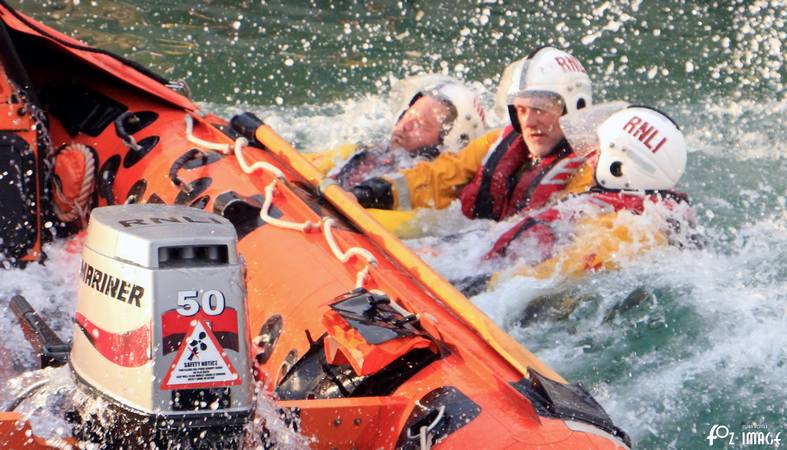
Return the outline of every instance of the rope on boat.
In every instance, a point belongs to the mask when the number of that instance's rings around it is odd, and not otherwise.
[[[193,136],[193,118],[187,113],[184,120],[186,127],[186,137],[188,141],[199,147],[219,152],[225,155],[233,154],[242,170],[247,174],[251,174],[261,169],[273,175],[274,179],[265,187],[265,198],[260,213],[260,218],[266,223],[276,227],[309,233],[321,228],[325,239],[334,256],[340,261],[345,264],[354,257],[360,257],[367,261],[367,265],[356,273],[356,288],[362,288],[369,279],[369,267],[377,265],[377,260],[371,252],[364,248],[357,246],[351,247],[345,251],[341,250],[333,235],[334,218],[322,218],[316,223],[309,221],[300,223],[282,220],[270,216],[269,212],[272,205],[277,184],[279,179],[286,179],[285,174],[277,167],[267,162],[259,161],[249,165],[241,149],[249,144],[245,137],[238,137],[233,144],[211,142]]]
[[[441,405],[437,415],[433,421],[428,425],[420,426],[419,433],[415,435],[411,434],[409,428],[407,431],[407,439],[414,439],[419,436],[420,450],[430,450],[433,444],[431,432],[443,418],[446,407],[445,405]]]
[[[79,194],[72,200],[67,199],[62,190],[61,184],[57,182],[53,183],[54,188],[53,191],[58,200],[71,208],[69,211],[63,211],[55,201],[54,206],[54,210],[60,220],[64,222],[70,222],[78,218],[82,220],[82,225],[86,225],[86,219],[89,212],[89,204],[93,189],[95,168],[95,159],[92,152],[86,145],[78,143],[72,143],[60,153],[71,151],[81,153],[84,159],[84,172]]]
[[[420,320],[420,315],[411,312],[406,309],[394,301],[390,301],[388,305],[402,316],[404,318],[400,321]],[[369,293],[388,296],[383,291],[375,289],[371,289]]]
[[[242,170],[247,173],[250,174],[260,168],[269,172],[279,179],[285,179],[284,173],[277,167],[269,163],[262,161],[258,161],[249,166],[245,159],[241,151],[243,147],[248,145],[248,140],[243,137],[240,137],[236,139],[234,147],[234,154],[240,165]]]
[[[355,289],[359,289],[364,287],[366,282],[369,277],[369,269],[370,265],[366,265],[363,269],[357,272]]]
[[[188,141],[200,147],[211,150],[218,151],[224,154],[228,154],[230,149],[230,144],[210,142],[199,138],[193,135],[193,118],[188,114],[185,115],[186,135]]]
[[[419,441],[420,445],[420,450],[430,450],[433,443],[431,434],[428,433],[426,426],[422,426],[420,430],[420,437]]]
[[[132,117],[136,117],[133,112],[127,111],[122,114],[116,118],[114,122],[116,130],[116,133],[121,140],[129,149],[135,151],[139,151],[143,149],[137,142],[134,137],[125,130],[124,123],[125,120]]]
[[[316,223],[309,221],[299,223],[277,219],[269,215],[269,210],[273,202],[274,191],[277,184],[277,179],[275,179],[265,187],[265,193],[264,202],[260,212],[260,218],[265,222],[274,226],[287,229],[290,229],[307,233],[320,228],[320,222]]]
[[[367,250],[361,247],[351,247],[346,252],[342,252],[335,240],[332,233],[332,228],[335,221],[333,218],[327,218],[322,221],[323,225],[322,229],[326,239],[335,257],[343,263],[347,262],[354,256],[359,256],[365,259],[369,264],[373,265],[377,264],[376,258]]]

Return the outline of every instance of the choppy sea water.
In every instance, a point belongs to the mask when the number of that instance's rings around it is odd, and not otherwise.
[[[787,105],[784,83],[785,8],[783,2],[551,2],[539,4],[508,2],[217,2],[10,2],[39,19],[76,37],[136,59],[171,78],[185,78],[206,108],[225,115],[252,109],[299,148],[317,152],[344,142],[385,139],[403,101],[394,80],[423,73],[444,73],[465,79],[482,92],[485,105],[491,106],[498,73],[512,60],[546,43],[569,48],[583,61],[594,81],[596,100],[624,99],[655,105],[670,113],[683,127],[690,145],[688,169],[679,187],[691,196],[706,244],[702,249],[661,248],[610,272],[593,274],[580,280],[512,278],[471,299],[510,333],[570,381],[583,383],[640,448],[705,448],[712,425],[727,425],[733,432],[755,424],[787,433],[784,381],[787,377],[787,191],[785,149]],[[421,213],[415,221],[426,235],[406,242],[450,280],[474,274],[478,259],[504,230],[497,224],[465,220],[455,205],[445,211]],[[0,273],[0,298],[20,292],[50,319],[62,338],[70,336],[78,258],[65,241],[49,245],[47,265]],[[0,326],[8,331],[0,371],[7,378],[36,366],[9,313],[0,315]],[[583,300],[570,314],[545,314],[524,324],[514,320],[533,300],[551,294]],[[643,301],[622,312],[618,305],[634,294]],[[491,125],[503,123],[490,113]]]

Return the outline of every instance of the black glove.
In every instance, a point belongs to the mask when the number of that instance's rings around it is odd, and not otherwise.
[[[352,187],[351,192],[356,198],[359,204],[365,208],[392,209],[394,202],[393,194],[391,185],[387,180],[377,177],[365,181],[357,186]]]

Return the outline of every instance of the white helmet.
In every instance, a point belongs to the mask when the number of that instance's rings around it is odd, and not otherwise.
[[[592,104],[592,86],[591,81],[581,63],[570,54],[552,47],[543,47],[530,54],[525,58],[509,65],[506,71],[511,73],[501,79],[501,87],[508,86],[506,100],[512,124],[517,131],[521,130],[513,105],[514,101],[517,97],[526,97],[530,95],[557,95],[563,103],[567,114]]]
[[[642,106],[631,106],[610,116],[598,129],[600,153],[595,172],[596,180],[602,187],[609,189],[643,190],[673,189],[685,170],[687,155],[685,139],[678,127],[668,116],[654,109]]]
[[[476,93],[459,82],[449,80],[438,82],[417,92],[409,103],[411,107],[419,98],[425,95],[435,98],[444,104],[449,108],[452,122],[445,125],[441,148],[447,150],[460,150],[472,140],[481,135],[485,130],[485,113]]]
[[[502,75],[496,91],[494,107],[493,107],[495,115],[501,120],[506,120],[508,117],[508,97],[515,74],[521,73],[521,66],[528,58],[523,58],[510,63],[505,69]]]

